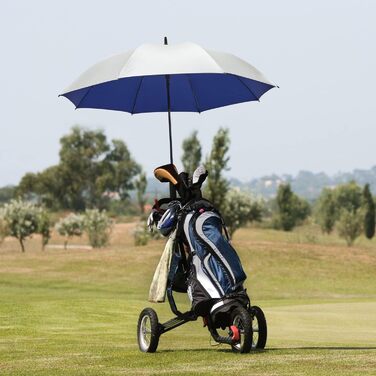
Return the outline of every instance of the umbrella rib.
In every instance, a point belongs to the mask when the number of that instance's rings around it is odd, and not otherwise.
[[[260,102],[260,100],[258,96],[256,95],[255,94],[248,86],[249,85],[247,85],[242,81],[240,77],[236,75],[231,75],[237,78],[248,90],[257,100],[258,101]]]
[[[131,113],[133,116],[134,112],[134,111],[137,100],[141,86],[141,85],[143,81],[144,76],[142,76],[138,87],[137,90],[134,101]]]
[[[75,109],[79,108],[79,107],[83,100],[84,100],[91,90],[93,86],[89,87],[89,88],[84,95],[80,100],[76,106]]]
[[[200,108],[199,110],[198,100],[196,95],[193,89],[192,83],[188,74],[186,74],[186,76],[188,80],[192,93],[193,96],[195,101],[196,107],[198,113],[201,113]]]

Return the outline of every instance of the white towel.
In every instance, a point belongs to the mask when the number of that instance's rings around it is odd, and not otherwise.
[[[173,245],[175,240],[176,229],[170,236],[166,244],[157,267],[155,271],[149,292],[149,301],[151,302],[160,303],[165,301],[165,298],[167,286],[168,276],[170,269],[171,262],[173,249]]]

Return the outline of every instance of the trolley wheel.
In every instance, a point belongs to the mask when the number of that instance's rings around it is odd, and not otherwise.
[[[237,307],[232,314],[232,325],[237,327],[239,334],[239,340],[235,343],[231,345],[234,352],[241,353],[249,353],[252,347],[252,322],[251,317],[249,313],[245,308],[241,307]]]
[[[139,349],[143,352],[147,352],[151,353],[155,352],[158,346],[160,334],[159,329],[158,317],[155,311],[151,308],[146,308],[140,313],[139,317],[137,329],[137,333]]]
[[[252,321],[252,330],[253,334],[252,345],[252,349],[264,349],[266,344],[267,338],[267,325],[266,321],[265,316],[261,308],[257,306],[252,306],[250,310]]]

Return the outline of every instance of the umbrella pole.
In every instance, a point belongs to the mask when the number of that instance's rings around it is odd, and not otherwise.
[[[171,118],[171,114],[170,95],[170,76],[168,75],[166,75],[166,82],[167,94],[168,110],[168,114],[169,134],[169,138],[170,158],[170,163],[173,164],[173,156],[172,137],[172,133]]]
[[[166,74],[166,84],[167,94],[168,110],[168,114],[169,134],[169,139],[170,159],[170,163],[173,164],[173,155],[172,138],[172,134],[171,115],[170,94],[170,76]],[[172,183],[170,183],[170,198],[172,199],[176,199],[176,190]]]
[[[173,164],[173,157],[172,136],[171,115],[171,111],[170,90],[170,75],[166,75],[166,84],[167,96],[168,114],[169,134],[169,138],[170,158],[170,163]],[[174,186],[170,182],[170,198],[172,199],[176,199],[176,190]],[[168,45],[167,37],[164,37],[164,45]]]

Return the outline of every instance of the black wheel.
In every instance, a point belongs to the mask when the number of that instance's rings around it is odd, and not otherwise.
[[[267,338],[267,325],[266,321],[265,316],[261,308],[257,306],[252,306],[250,310],[252,321],[252,330],[253,334],[252,345],[252,349],[264,349],[266,344]]]
[[[232,325],[237,327],[239,334],[239,339],[236,343],[232,345],[233,352],[244,353],[249,353],[252,347],[252,322],[251,317],[249,313],[246,309],[242,307],[238,307],[233,311],[232,318]]]
[[[159,328],[158,317],[155,311],[151,308],[146,308],[140,313],[139,317],[137,331],[139,349],[143,352],[147,352],[151,353],[155,352],[158,346],[160,333],[159,332]]]

